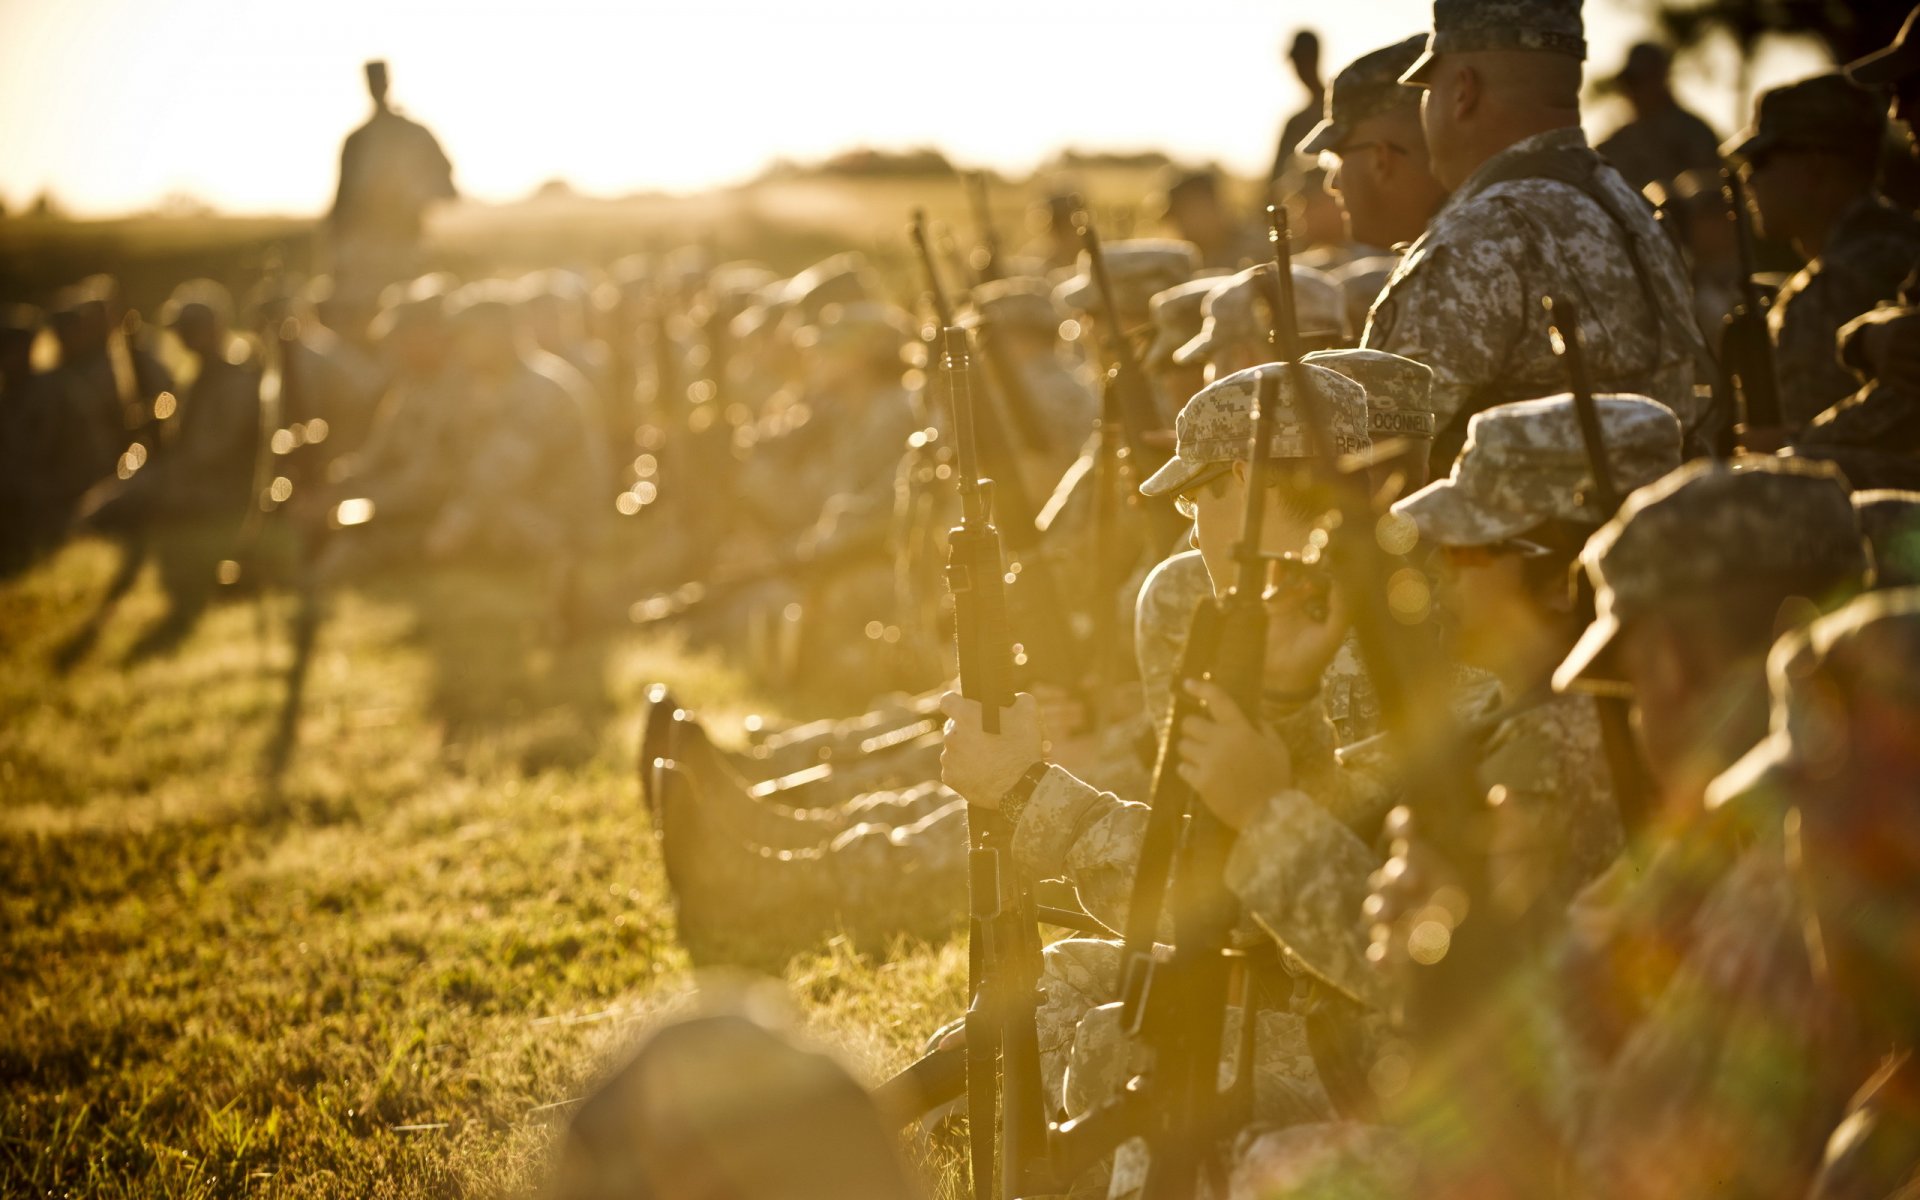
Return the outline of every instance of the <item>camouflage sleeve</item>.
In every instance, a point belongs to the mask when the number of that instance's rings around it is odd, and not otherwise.
[[[1027,879],[1064,878],[1074,885],[1089,913],[1115,929],[1123,926],[1130,901],[1133,875],[1144,836],[1149,806],[1126,801],[1083,782],[1057,765],[1048,768],[1014,823],[1013,847],[1016,861]]]
[[[1178,672],[1197,605],[1211,593],[1211,584],[1199,552],[1193,551],[1168,557],[1149,573],[1139,592],[1134,619],[1136,653],[1147,714],[1153,722],[1156,734],[1163,731],[1170,708],[1173,680]]]
[[[1369,889],[1369,875],[1380,865],[1372,849],[1310,796],[1291,789],[1277,795],[1241,832],[1227,863],[1226,882],[1261,928],[1304,961],[1313,971],[1370,1006],[1381,1007],[1384,997],[1381,980],[1368,964],[1361,908]]]
[[[1793,882],[1778,843],[1761,843],[1738,862],[1697,916],[1691,949],[1645,1022],[1633,1032],[1609,1066],[1575,1153],[1595,1196],[1653,1198],[1716,1195],[1801,1195],[1817,1168],[1824,1140],[1861,1073],[1831,995],[1816,981],[1807,951]]]
[[[1288,711],[1268,710],[1264,715],[1266,723],[1286,747],[1293,764],[1295,787],[1313,797],[1334,819],[1352,829],[1368,833],[1376,829],[1393,803],[1396,792],[1390,784],[1392,757],[1380,738],[1371,739],[1362,746],[1336,751],[1340,739],[1323,700],[1317,698]]]
[[[1520,316],[1530,300],[1514,267],[1531,253],[1524,231],[1529,227],[1520,211],[1512,205],[1495,202],[1477,206],[1471,219],[1454,221],[1430,240],[1411,249],[1377,301],[1362,339],[1362,347],[1395,353],[1424,363],[1435,371],[1431,401],[1439,425],[1444,427],[1475,393],[1500,378]]]
[[[1784,419],[1789,430],[1798,430],[1827,408],[1852,393],[1857,385],[1850,372],[1840,364],[1838,337],[1842,323],[1859,314],[1861,308],[1849,308],[1826,271],[1808,277],[1805,273],[1790,282],[1769,314],[1769,325],[1775,341],[1776,368]]]

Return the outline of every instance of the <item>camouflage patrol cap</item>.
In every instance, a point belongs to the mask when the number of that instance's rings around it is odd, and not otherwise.
[[[1433,438],[1437,422],[1430,403],[1434,372],[1426,365],[1402,356],[1371,349],[1345,349],[1308,353],[1301,362],[1327,367],[1360,384],[1367,393],[1369,433],[1376,439],[1391,436]]]
[[[1174,362],[1174,353],[1199,333],[1204,320],[1203,307],[1205,300],[1218,284],[1220,277],[1206,277],[1192,280],[1156,293],[1149,302],[1149,311],[1156,333],[1144,357],[1144,364],[1150,369],[1161,369]]]
[[[1419,34],[1362,56],[1337,73],[1327,96],[1324,118],[1297,147],[1297,153],[1310,157],[1337,149],[1351,137],[1353,126],[1366,119],[1419,103],[1417,95],[1400,86],[1400,79],[1422,53],[1427,38]]]
[[[1875,585],[1881,588],[1909,587],[1920,583],[1920,491],[1893,489],[1874,489],[1854,492],[1851,498],[1859,525],[1871,548],[1874,563]]]
[[[1749,162],[1774,151],[1793,149],[1877,154],[1888,123],[1885,105],[1877,95],[1835,72],[1770,89],[1757,98],[1753,123],[1721,148],[1724,156]]]
[[[1845,732],[1848,711],[1868,700],[1920,715],[1920,587],[1862,594],[1838,610],[1780,638],[1767,658],[1771,711],[1769,736],[1708,786],[1706,806],[1715,810],[1769,784],[1831,778],[1850,751]]]
[[[1401,77],[1402,84],[1424,86],[1433,63],[1440,55],[1484,51],[1515,50],[1559,53],[1584,62],[1587,52],[1580,0],[1435,0],[1433,26],[1422,54]]]
[[[1205,317],[1199,333],[1173,352],[1173,361],[1184,366],[1208,358],[1239,342],[1267,346],[1270,330],[1265,311],[1274,270],[1272,263],[1261,263],[1216,282],[1201,307]],[[1303,335],[1345,333],[1344,302],[1339,287],[1323,272],[1301,264],[1293,264],[1296,322]]]
[[[1279,372],[1279,406],[1269,453],[1276,459],[1313,458],[1316,452],[1294,393],[1292,373],[1279,363],[1268,363],[1233,373],[1206,386],[1189,400],[1175,420],[1176,454],[1139,487],[1141,494],[1152,497],[1176,494],[1186,488],[1211,465],[1250,459],[1253,432],[1252,415],[1260,380],[1268,373]],[[1327,412],[1335,454],[1362,453],[1371,447],[1366,427],[1366,395],[1360,385],[1325,367],[1301,366]]]
[[[1056,302],[1051,288],[1041,279],[1029,277],[1009,277],[983,282],[973,290],[973,309],[960,315],[958,325],[971,329],[983,325],[1056,334],[1067,313]]]
[[[1191,279],[1200,266],[1200,255],[1193,243],[1171,239],[1135,239],[1106,243],[1102,247],[1107,270],[1116,294],[1116,302],[1123,314],[1144,314],[1152,295]],[[1101,300],[1093,279],[1089,254],[1084,250],[1080,253],[1076,273],[1055,290],[1055,299],[1069,310],[1099,315]]]
[[[1427,542],[1460,547],[1496,544],[1551,520],[1599,523],[1605,518],[1588,495],[1593,484],[1572,395],[1563,395],[1499,405],[1476,414],[1468,424],[1466,441],[1449,474],[1393,505],[1394,512],[1412,519]],[[1680,464],[1682,428],[1669,408],[1641,395],[1596,395],[1595,402],[1614,485],[1622,494],[1654,481]]]
[[[1854,82],[1869,87],[1881,87],[1903,81],[1920,72],[1920,28],[1920,6],[1916,6],[1909,14],[1892,43],[1885,47],[1847,64],[1843,69]]]
[[[1698,460],[1628,497],[1619,512],[1591,538],[1580,556],[1596,597],[1596,617],[1555,673],[1552,683],[1560,691],[1613,683],[1602,663],[1603,652],[1625,623],[1682,598],[1718,595],[1752,580],[1780,581],[1824,593],[1846,585],[1858,586],[1867,568],[1866,553],[1842,477],[1832,467],[1799,459],[1747,455],[1725,462]]]

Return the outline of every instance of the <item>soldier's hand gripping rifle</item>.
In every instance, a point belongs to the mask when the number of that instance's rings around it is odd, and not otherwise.
[[[1591,374],[1585,356],[1585,344],[1576,303],[1564,297],[1544,297],[1555,352],[1564,357],[1591,482],[1590,501],[1604,523],[1616,513],[1624,500],[1612,476],[1607,447],[1594,396]],[[1655,785],[1636,748],[1627,700],[1617,697],[1596,697],[1604,748],[1615,795],[1625,829],[1631,834],[1644,828],[1651,815]],[[1591,616],[1594,600],[1590,577],[1576,565],[1573,578],[1577,610]]]
[[[989,403],[975,406],[973,417],[983,457],[997,479],[995,506],[1003,539],[1015,562],[1021,590],[1032,602],[1022,606],[1022,615],[1031,623],[1021,644],[1036,674],[1072,690],[1085,685],[1089,653],[1071,626],[1062,592],[1040,542],[1036,508],[1021,475],[1009,431],[1023,412],[1029,425],[1037,425],[1037,414],[1017,368],[1006,357],[1003,346],[983,327],[979,341],[997,394],[983,398]],[[924,212],[915,209],[910,232],[923,272],[931,303],[942,332],[954,325],[954,315],[932,251]]]
[[[1755,280],[1756,268],[1754,238],[1744,181],[1736,167],[1723,168],[1723,190],[1735,228],[1740,278],[1740,301],[1725,319],[1720,346],[1724,391],[1735,399],[1732,426],[1720,449],[1726,451],[1753,438],[1756,450],[1769,448],[1782,423],[1778,380],[1768,322],[1768,300]]]

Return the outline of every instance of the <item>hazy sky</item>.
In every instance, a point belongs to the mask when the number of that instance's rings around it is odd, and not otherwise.
[[[439,134],[465,193],[486,200],[512,199],[557,176],[590,193],[691,189],[748,178],[773,157],[813,160],[856,144],[898,148],[935,143],[961,161],[1025,170],[1057,148],[1161,148],[1249,172],[1265,167],[1280,123],[1303,99],[1279,55],[1288,34],[1304,22],[1322,31],[1328,73],[1355,56],[1427,25],[1429,0],[1347,0],[1323,5],[1257,0],[981,0],[945,5],[897,0],[512,0],[326,0],[0,0],[0,193],[11,208],[49,188],[71,211],[92,216],[144,209],[177,192],[238,212],[317,213],[331,200],[339,141],[368,111],[359,65],[372,56],[391,60],[395,103]],[[1630,0],[1589,0],[1590,68],[1613,68],[1644,28]],[[1684,92],[1722,128],[1736,115],[1730,54]],[[1790,47],[1768,57],[1755,77],[1762,84],[1819,68],[1807,51]]]

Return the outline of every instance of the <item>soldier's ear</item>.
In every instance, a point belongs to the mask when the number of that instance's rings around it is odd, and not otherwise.
[[[1473,115],[1480,105],[1484,89],[1484,81],[1478,70],[1468,63],[1458,63],[1453,67],[1454,85],[1450,90],[1454,109],[1453,117],[1457,121]]]

